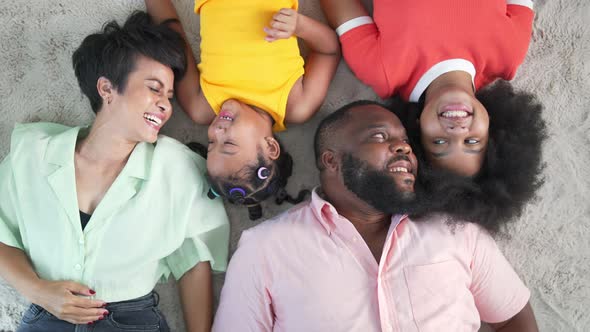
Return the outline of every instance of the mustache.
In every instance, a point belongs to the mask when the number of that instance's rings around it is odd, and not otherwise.
[[[398,154],[400,155],[395,156],[388,161],[386,165],[389,165],[395,162],[402,160],[409,162],[411,162],[409,157],[407,155],[403,154]]]

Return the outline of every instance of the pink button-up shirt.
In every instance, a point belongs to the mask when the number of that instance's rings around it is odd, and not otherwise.
[[[517,314],[527,304],[530,293],[497,247],[494,241],[483,229],[473,224],[451,227],[444,223],[444,217],[415,221],[405,216],[393,216],[379,264],[354,226],[346,219],[338,214],[334,207],[314,192],[311,200],[292,209],[243,233],[237,250],[230,261],[213,330],[219,332],[250,331],[319,331],[323,332],[356,331],[477,331],[481,320],[488,322],[502,322]]]

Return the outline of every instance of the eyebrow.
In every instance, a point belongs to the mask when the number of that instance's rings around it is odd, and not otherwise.
[[[158,83],[163,87],[165,86],[162,81],[157,78],[147,78],[149,79],[145,79],[149,81],[154,81]],[[169,89],[168,92],[169,93],[173,95],[174,94],[174,90],[173,89]]]
[[[437,153],[432,153],[432,156],[436,158],[442,158],[447,156],[451,153],[447,151],[443,152]],[[468,149],[464,149],[463,152],[470,154],[478,154],[482,152],[483,150],[483,148],[475,150]]]

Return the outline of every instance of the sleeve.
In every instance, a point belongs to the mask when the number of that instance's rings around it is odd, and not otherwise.
[[[252,231],[244,231],[242,235],[237,249],[230,262],[221,294],[219,306],[215,317],[212,332],[236,331],[269,332],[273,330],[274,318],[270,289],[271,280],[270,267],[265,257],[265,251],[260,248],[260,241]]]
[[[11,164],[11,155],[9,154],[0,164],[0,242],[19,249],[24,250],[24,246],[21,239],[14,198],[16,193],[16,189]]]
[[[472,260],[472,283],[470,289],[474,297],[476,306],[480,314],[481,320],[488,323],[496,323],[505,321],[511,318],[521,311],[530,299],[530,292],[520,279],[509,263],[503,255],[490,235],[484,230],[478,228],[478,233],[476,236],[475,248]]]
[[[512,25],[509,30],[510,35],[508,36],[510,48],[515,52],[514,57],[515,67],[511,76],[513,77],[518,66],[524,61],[530,42],[532,34],[533,21],[534,17],[533,4],[532,0],[507,0],[507,15],[510,19]]]
[[[207,181],[202,177],[194,190],[197,194],[195,196],[188,213],[185,234],[185,240],[179,248],[166,258],[166,264],[176,279],[179,280],[184,274],[198,263],[205,261],[209,261],[214,272],[223,272],[226,270],[229,244],[229,221],[221,199],[216,199],[212,200],[208,198],[206,192],[209,188],[203,185]]]

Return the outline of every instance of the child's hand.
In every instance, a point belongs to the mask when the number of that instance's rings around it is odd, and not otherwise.
[[[298,12],[292,9],[282,8],[278,12],[274,14],[273,18],[269,25],[271,27],[265,27],[264,30],[267,35],[265,39],[266,41],[271,42],[275,41],[279,39],[287,39],[291,37],[295,32],[297,27],[298,16]]]

